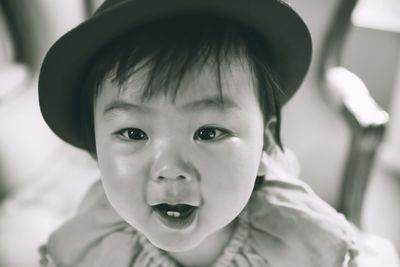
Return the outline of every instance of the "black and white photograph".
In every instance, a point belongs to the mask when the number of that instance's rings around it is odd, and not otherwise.
[[[400,0],[0,0],[0,267],[400,267]]]

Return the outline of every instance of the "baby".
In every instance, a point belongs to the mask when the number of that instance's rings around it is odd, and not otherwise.
[[[287,266],[322,267],[357,266],[358,247],[355,233],[345,219],[321,200],[305,185],[295,178],[285,157],[280,139],[280,109],[297,90],[307,71],[311,56],[311,38],[303,21],[286,3],[276,0],[107,0],[92,17],[61,38],[48,53],[42,67],[39,83],[41,110],[46,121],[56,134],[69,143],[86,150],[97,160],[101,175],[101,182],[96,183],[87,194],[77,215],[52,234],[47,245],[42,248],[42,266],[64,266],[102,266]]]

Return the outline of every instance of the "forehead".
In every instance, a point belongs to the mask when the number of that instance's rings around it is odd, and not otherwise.
[[[153,83],[149,86],[151,77],[149,76],[150,66],[139,65],[127,81],[119,86],[114,80],[112,73],[106,77],[101,85],[97,102],[104,98],[110,100],[127,99],[139,103],[153,102],[162,98],[176,105],[207,98],[210,99],[215,99],[223,104],[231,99],[257,98],[253,73],[247,61],[241,58],[234,58],[218,63],[209,61],[204,64],[194,65],[181,77],[170,75],[177,80],[171,80],[171,77],[155,77],[159,81]]]

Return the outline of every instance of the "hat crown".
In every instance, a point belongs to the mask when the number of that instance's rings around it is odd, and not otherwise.
[[[95,12],[93,15],[93,16],[97,16],[102,14],[105,12],[109,11],[109,10],[114,8],[118,6],[127,2],[132,2],[137,0],[105,0],[99,7]]]
[[[92,17],[98,16],[112,9],[129,2],[134,2],[139,0],[105,0],[95,12]],[[289,5],[290,1],[288,0],[266,0],[264,1],[276,2],[285,5]],[[245,0],[246,4],[251,4],[251,0]],[[209,0],[202,0],[198,3],[206,1],[211,1]],[[233,1],[239,2],[242,0],[234,0]],[[197,0],[191,0],[190,1],[194,2]],[[218,1],[220,0],[210,0],[212,1]],[[164,0],[167,1],[169,0]]]

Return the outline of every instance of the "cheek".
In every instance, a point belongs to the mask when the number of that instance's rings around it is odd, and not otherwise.
[[[210,171],[215,171],[219,173],[218,177],[226,177],[220,181],[231,185],[233,187],[237,185],[243,186],[247,185],[252,188],[252,184],[248,182],[255,180],[260,162],[263,147],[262,136],[251,135],[241,138],[235,138],[216,148],[210,153],[211,156],[208,163]]]
[[[119,155],[118,153],[112,151],[112,149],[101,149],[98,152],[98,161],[102,176],[103,187],[110,202],[119,215],[132,224],[135,225],[140,218],[136,218],[134,214],[143,214],[146,210],[144,203],[144,191],[146,180],[145,167],[139,164],[134,164],[138,159],[134,156]]]
[[[131,151],[124,150],[114,144],[112,139],[107,135],[107,131],[99,127],[96,130],[96,147],[98,164],[101,172],[103,185],[110,201],[117,199],[126,198],[126,200],[137,198],[135,191],[142,192],[144,187],[144,166],[140,164],[135,164],[135,162],[141,162],[137,155]]]
[[[236,217],[247,203],[252,193],[257,174],[262,148],[262,144],[251,144],[239,141],[233,142],[227,146],[222,147],[213,151],[212,156],[208,158],[207,162],[201,166],[202,172],[202,188],[205,199],[205,204],[212,203],[213,209],[225,212],[227,216]]]
[[[258,164],[255,163],[260,159],[254,155],[250,154],[232,152],[225,155],[219,154],[214,155],[213,160],[210,159],[206,172],[210,175],[205,175],[205,177],[214,177],[209,180],[204,180],[214,185],[216,189],[219,188],[226,188],[227,191],[232,190],[236,190],[248,188],[252,188],[255,178],[257,174],[257,170]]]

